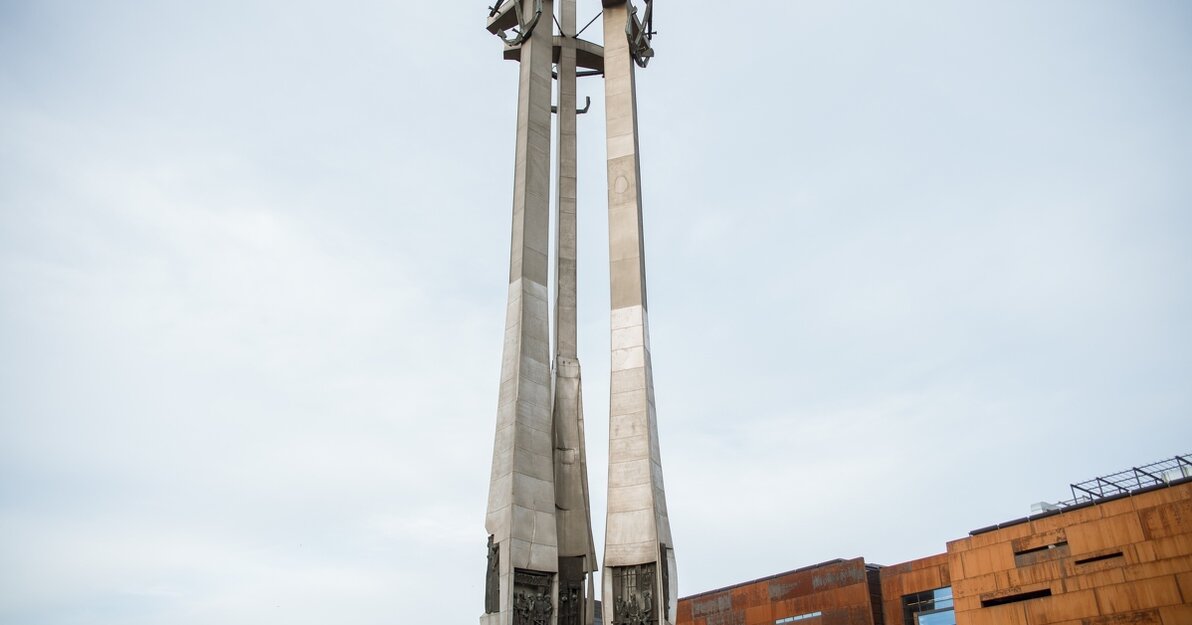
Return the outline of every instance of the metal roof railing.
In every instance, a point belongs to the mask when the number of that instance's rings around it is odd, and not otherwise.
[[[1072,499],[1054,504],[1061,508],[1071,507],[1118,495],[1124,495],[1145,488],[1168,485],[1172,482],[1192,477],[1192,454],[1185,454],[1139,467],[1135,467],[1109,475],[1098,477],[1082,482],[1070,484]]]

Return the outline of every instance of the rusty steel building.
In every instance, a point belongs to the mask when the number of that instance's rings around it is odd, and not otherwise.
[[[1038,504],[1038,514],[972,531],[967,537],[948,542],[944,553],[890,566],[866,563],[863,558],[835,560],[683,598],[679,602],[677,625],[1192,625],[1192,454],[1071,485],[1073,499],[1056,504]]]

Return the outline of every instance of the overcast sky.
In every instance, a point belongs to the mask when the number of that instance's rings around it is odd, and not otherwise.
[[[0,622],[27,625],[188,625],[472,623],[483,610],[486,502],[506,297],[517,64],[500,60],[500,42],[483,30],[486,2],[122,1],[0,0]],[[1192,450],[1192,4],[1185,1],[854,2],[658,0],[656,60],[638,76],[655,386],[682,596],[842,556],[889,564],[933,554],[972,529],[1026,515],[1034,501],[1066,498],[1069,483]],[[602,83],[590,77],[579,85],[594,107],[580,122],[580,335],[597,549],[601,551],[607,447],[608,309]],[[581,24],[600,9],[596,0],[581,0]]]

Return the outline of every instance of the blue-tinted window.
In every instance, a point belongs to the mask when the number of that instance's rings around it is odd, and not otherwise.
[[[952,591],[951,587],[945,587],[907,595],[902,598],[904,618],[904,625],[955,625],[954,606]]]
[[[917,613],[917,625],[956,625],[955,613],[953,609],[949,608],[947,609],[929,613]]]

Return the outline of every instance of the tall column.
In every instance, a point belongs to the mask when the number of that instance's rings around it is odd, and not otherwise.
[[[486,527],[490,536],[488,581],[483,625],[519,625],[523,620],[516,613],[529,602],[535,615],[556,613],[558,553],[552,424],[548,294],[552,56],[552,0],[541,0],[542,13],[528,38],[521,44],[509,289],[498,408]],[[535,13],[538,0],[509,0],[522,3],[522,16]]]
[[[611,625],[634,623],[669,624],[675,622],[677,607],[677,578],[665,496],[654,397],[649,342],[635,86],[635,64],[627,35],[632,9],[625,0],[604,0],[604,46],[608,175],[611,305],[611,374],[608,502],[603,579],[604,620]]]
[[[591,524],[582,400],[580,365],[577,355],[577,86],[576,0],[558,0],[558,22],[562,32],[557,39],[557,163],[556,200],[558,208],[556,238],[556,292],[554,384],[555,484],[559,549],[559,625],[592,625],[594,611],[593,572],[597,569]]]

